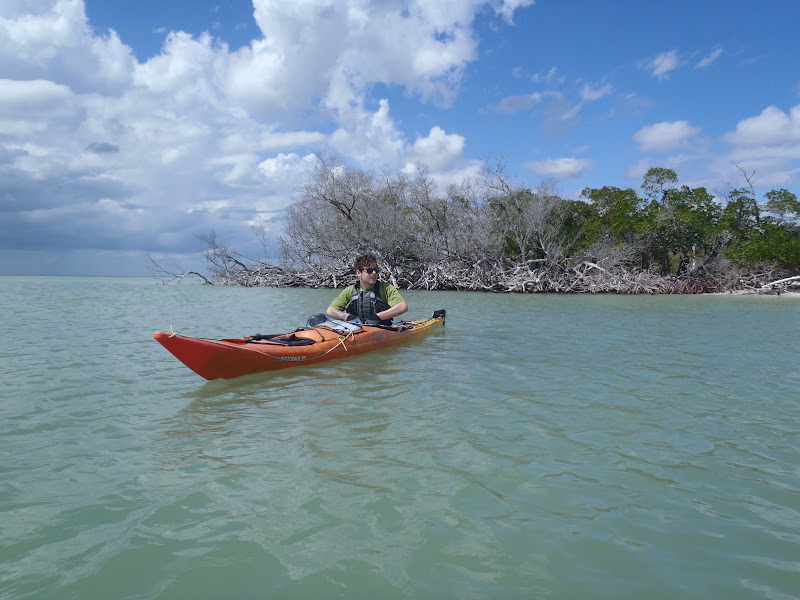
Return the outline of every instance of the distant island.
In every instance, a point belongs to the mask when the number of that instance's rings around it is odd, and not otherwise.
[[[641,195],[632,189],[609,187],[584,189],[579,200],[561,198],[555,181],[544,181],[534,189],[523,188],[508,177],[501,159],[485,164],[482,176],[440,188],[423,165],[417,165],[413,173],[377,174],[345,166],[337,156],[320,154],[299,198],[288,209],[275,260],[258,260],[246,257],[218,241],[214,232],[203,236],[208,273],[173,273],[151,259],[152,271],[180,279],[193,274],[209,284],[286,287],[338,288],[352,282],[352,258],[366,250],[378,255],[383,278],[403,289],[544,293],[693,294],[750,290],[766,294],[800,290],[800,201],[787,189],[771,190],[758,202],[753,185],[753,175],[737,166],[746,185],[711,195],[706,189],[678,185],[678,176],[672,169],[650,168],[644,176]],[[253,229],[264,247],[264,256],[270,254],[266,227],[260,220]]]

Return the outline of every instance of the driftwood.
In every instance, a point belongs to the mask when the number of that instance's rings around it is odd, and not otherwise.
[[[472,264],[446,263],[384,267],[382,277],[401,289],[473,291],[482,291],[498,293],[685,294],[716,293],[746,290],[782,290],[791,285],[800,285],[800,276],[771,281],[772,273],[762,273],[735,275],[728,273],[699,271],[679,276],[663,276],[652,270],[606,267],[588,260],[570,268],[548,268],[534,263],[504,265],[487,259]],[[347,270],[299,269],[264,264],[258,267],[240,271],[229,277],[215,279],[216,284],[226,285],[280,287],[339,288],[354,282],[354,275]]]
[[[201,279],[205,285],[214,285],[213,281],[201,273],[196,271],[183,271],[179,269],[176,271],[172,271],[160,265],[149,253],[147,254],[148,262],[146,266],[151,272],[160,277],[167,277],[172,278],[162,282],[165,284],[174,281],[182,282],[185,279],[190,276],[195,276]]]
[[[455,261],[441,261],[428,264],[382,265],[382,277],[400,289],[426,290],[482,291],[498,293],[669,294],[692,294],[749,291],[755,293],[781,293],[793,287],[800,289],[800,276],[774,278],[779,274],[772,271],[757,273],[740,273],[726,269],[698,269],[685,274],[664,276],[654,270],[624,268],[615,261],[609,264],[584,260],[570,267],[549,265],[537,260],[511,264],[489,259],[483,259],[475,262]],[[230,285],[249,287],[298,287],[336,289],[354,282],[355,278],[349,268],[326,266],[295,268],[262,262],[252,262],[246,269],[239,266],[240,260],[226,263],[222,269],[215,263],[214,273],[208,277],[195,271],[174,272],[164,268],[148,255],[151,270],[158,275],[170,277],[170,281],[181,281],[191,274],[197,276],[206,284]]]
[[[762,285],[759,291],[765,293],[775,293],[779,294],[788,290],[791,288],[795,288],[800,289],[800,275],[796,276],[788,277],[773,281]]]

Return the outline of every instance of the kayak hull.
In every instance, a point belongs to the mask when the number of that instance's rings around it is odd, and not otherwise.
[[[256,341],[249,339],[230,339],[214,340],[191,337],[174,333],[155,332],[152,337],[194,372],[207,380],[236,378],[245,375],[284,369],[302,365],[309,365],[391,347],[417,339],[444,325],[444,316],[424,320],[407,322],[393,329],[363,325],[357,332],[339,333],[323,326],[304,328],[297,331]]]

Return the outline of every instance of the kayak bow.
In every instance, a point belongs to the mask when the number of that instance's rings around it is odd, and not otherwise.
[[[318,363],[390,347],[421,337],[432,330],[444,326],[445,310],[435,312],[433,318],[399,323],[391,327],[364,325],[355,325],[330,318],[316,326],[300,328],[293,332],[280,335],[214,340],[191,337],[175,333],[155,332],[152,337],[194,372],[208,380],[233,378],[255,373],[278,370],[301,365]]]

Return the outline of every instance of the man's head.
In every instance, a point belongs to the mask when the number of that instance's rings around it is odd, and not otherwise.
[[[356,274],[359,280],[362,289],[371,289],[377,281],[379,272],[377,266],[377,261],[375,256],[370,253],[357,256],[355,262],[355,266]]]

